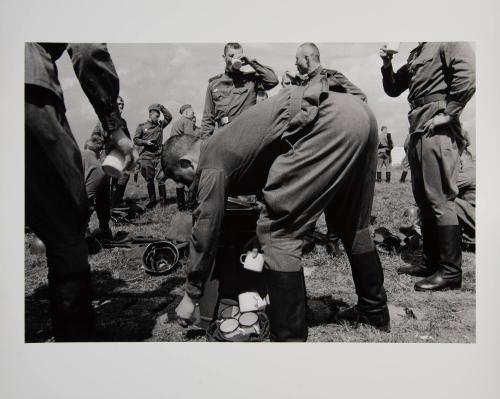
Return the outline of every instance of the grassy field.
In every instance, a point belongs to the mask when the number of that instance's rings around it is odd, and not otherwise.
[[[406,262],[419,261],[421,255],[417,252],[406,255],[381,253],[391,317],[391,333],[383,333],[370,327],[353,328],[329,323],[328,320],[338,305],[352,305],[357,301],[346,255],[333,258],[327,255],[323,246],[319,244],[315,250],[304,258],[304,266],[309,305],[311,309],[309,320],[309,342],[424,342],[428,343],[447,342],[474,343],[476,322],[475,275],[475,254],[464,253],[463,285],[461,290],[435,293],[417,293],[412,288],[418,278],[397,274],[396,269]],[[199,331],[180,327],[174,320],[174,311],[181,298],[184,275],[181,267],[168,276],[152,276],[144,273],[141,267],[141,252],[137,250],[115,248],[104,250],[89,258],[92,271],[94,302],[100,339],[104,341],[205,341],[204,335]],[[25,342],[42,342],[51,341],[50,322],[48,314],[47,270],[44,256],[30,254],[28,249],[33,235],[27,234],[25,238]],[[397,235],[403,211],[413,201],[410,183],[399,184],[400,171],[394,170],[392,183],[377,183],[372,214],[377,216],[374,227],[385,226]],[[170,205],[164,208],[158,207],[145,213],[138,221],[140,225],[114,225],[111,229],[131,231],[135,234],[162,236],[166,233],[169,223],[176,211],[175,198],[175,187],[169,182],[167,186]],[[130,181],[125,197],[146,200],[145,183],[140,177],[140,185],[136,186]],[[326,232],[324,221],[322,217],[317,227],[320,233]],[[90,226],[96,226],[96,220],[94,215]]]

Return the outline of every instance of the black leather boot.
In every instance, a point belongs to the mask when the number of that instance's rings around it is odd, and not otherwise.
[[[82,239],[82,242],[73,246],[62,249],[47,249],[47,260],[49,268],[48,281],[50,300],[50,311],[53,327],[54,337],[57,342],[84,342],[93,340],[95,332],[95,319],[91,301],[90,268],[88,264],[86,244]]]
[[[400,183],[404,183],[407,176],[407,171],[403,171],[400,179]]]
[[[162,207],[167,206],[167,202],[166,189],[165,184],[159,184],[158,187],[159,194],[160,198],[160,203]]]
[[[118,184],[114,186],[114,189],[112,197],[112,202],[111,204],[112,208],[118,207],[121,205],[126,187],[127,186],[120,185]]]
[[[386,182],[389,183],[390,183],[391,177],[391,172],[386,172]]]
[[[418,265],[411,265],[403,266],[397,269],[398,274],[406,274],[419,277],[426,277],[431,275],[436,272],[439,257],[438,246],[438,241],[437,230],[433,223],[422,219],[422,224],[421,228],[423,243],[423,255],[422,263]]]
[[[375,249],[374,251],[362,254],[348,255],[350,261],[354,283],[358,297],[358,304],[352,307],[341,310],[335,316],[334,321],[338,323],[351,323],[356,325],[360,323],[370,325],[382,331],[386,332],[390,332],[390,317],[387,305],[387,299],[385,290],[383,286],[384,279],[381,264],[378,254]]]
[[[264,277],[269,296],[270,304],[267,308],[267,312],[270,323],[270,340],[276,342],[306,342],[308,334],[306,322],[306,295],[303,270],[296,272],[281,272],[264,269]]]
[[[376,180],[377,182],[381,182],[382,180],[382,172],[375,172],[377,173]]]
[[[184,188],[176,188],[176,190],[177,206],[179,211],[185,211],[187,208],[186,200],[185,196],[185,192]]]
[[[149,197],[149,201],[146,205],[146,208],[151,209],[157,204],[155,187],[155,183],[154,180],[152,180],[147,183],[147,188]]]
[[[461,233],[459,225],[455,226],[437,226],[438,246],[438,260],[437,271],[428,277],[416,283],[414,288],[418,291],[436,291],[450,289],[460,289],[462,281],[462,270]]]

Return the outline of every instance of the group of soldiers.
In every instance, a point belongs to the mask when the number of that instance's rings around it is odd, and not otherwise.
[[[282,88],[277,95],[267,98],[266,92],[279,84],[279,79],[272,69],[245,55],[240,43],[227,43],[224,48],[225,72],[209,79],[201,128],[196,128],[193,109],[187,104],[180,109],[181,118],[175,122],[170,138],[163,144],[163,129],[173,120],[170,112],[160,104],[149,106],[149,120],[139,125],[132,140],[121,114],[124,102],[118,95],[118,77],[105,45],[26,43],[26,214],[28,223],[46,245],[54,336],[57,341],[92,340],[95,326],[90,300],[90,271],[84,237],[89,212],[80,155],[64,116],[64,106],[55,63],[64,50],[68,51],[78,78],[101,122],[89,145],[99,136],[107,149],[116,148],[125,158],[124,170],[132,173],[139,156],[140,170],[148,185],[149,207],[156,205],[155,178],[159,183],[160,199],[165,197],[165,180],[171,177],[177,184],[178,203],[182,208],[187,187],[196,198],[184,296],[175,311],[182,324],[191,323],[213,264],[228,196],[257,195],[263,205],[256,231],[258,240],[254,253],[263,252],[265,260],[264,278],[269,296],[268,312],[271,341],[306,341],[308,333],[306,321],[306,290],[301,260],[304,246],[320,215],[324,212],[330,239],[342,242],[350,263],[358,300],[356,305],[340,310],[335,317],[337,323],[364,323],[384,331],[391,330],[381,263],[370,232],[370,218],[375,182],[382,177],[377,172],[377,157],[390,155],[392,140],[387,136],[379,141],[377,122],[364,93],[342,73],[322,66],[318,47],[311,42],[298,46],[295,58],[297,74],[286,72],[281,80]],[[420,43],[411,53],[406,64],[394,73],[390,54],[381,48],[383,87],[388,96],[396,96],[408,89],[410,132],[407,149],[415,200],[420,210],[423,241],[424,263],[401,272],[426,277],[415,284],[416,291],[431,291],[461,288],[461,233],[454,201],[458,194],[457,177],[460,155],[466,146],[459,120],[460,112],[475,92],[474,53],[466,43]],[[123,181],[114,181],[117,198],[123,197]],[[390,182],[390,170],[386,170],[386,180]],[[49,187],[45,185],[47,175],[51,177]],[[247,64],[252,71],[241,70]]]

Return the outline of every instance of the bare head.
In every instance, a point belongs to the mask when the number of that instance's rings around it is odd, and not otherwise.
[[[200,138],[190,135],[182,135],[169,138],[165,143],[161,158],[162,169],[165,175],[175,181],[189,186],[193,181],[195,177],[199,159],[199,154]]]
[[[388,132],[387,131],[387,127],[386,126],[382,126],[381,128],[381,132],[384,133]]]
[[[124,105],[124,101],[122,97],[120,96],[118,96],[117,99],[117,103],[118,109],[121,115],[122,111],[123,113]]]
[[[304,74],[309,73],[315,70],[320,64],[320,53],[318,47],[313,43],[302,43],[298,48],[296,52],[296,60],[295,64],[299,73]]]
[[[189,104],[184,104],[180,109],[179,111],[181,115],[182,115],[189,119],[193,119],[194,115],[194,111],[191,105]]]
[[[103,140],[100,136],[94,135],[93,135],[85,142],[84,147],[84,149],[87,149],[94,152],[98,157],[100,155],[99,154],[103,148],[104,144]]]

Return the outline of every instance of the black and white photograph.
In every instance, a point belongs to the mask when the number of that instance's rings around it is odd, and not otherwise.
[[[26,249],[26,342],[102,341],[357,342],[475,342],[475,101],[476,81],[474,43],[456,42],[374,43],[293,43],[145,44],[33,43],[25,43]]]
[[[389,0],[353,2],[197,1],[47,2],[7,1],[2,6],[1,102],[3,129],[1,217],[2,285],[0,289],[0,396],[7,398],[135,398],[139,397],[272,398],[496,398],[500,394],[498,298],[498,181],[496,115],[500,106],[497,48],[499,8],[492,0],[404,3]]]

